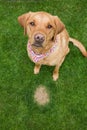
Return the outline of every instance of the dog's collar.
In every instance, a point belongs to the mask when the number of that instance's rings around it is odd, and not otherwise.
[[[48,56],[53,52],[55,51],[57,44],[57,40],[55,40],[54,44],[51,49],[47,52],[43,54],[36,54],[32,49],[32,47],[29,41],[28,44],[27,48],[28,52],[31,57],[31,58],[34,63],[38,62]]]

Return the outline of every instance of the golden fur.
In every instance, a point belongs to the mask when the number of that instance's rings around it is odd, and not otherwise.
[[[72,38],[70,38],[68,33],[65,27],[65,26],[60,19],[56,16],[52,16],[51,14],[44,12],[31,12],[24,14],[18,17],[18,20],[22,27],[23,25],[24,29],[24,34],[27,34],[29,39],[29,41],[32,47],[32,50],[37,54],[45,53],[49,51],[49,50],[54,44],[56,39],[57,41],[57,46],[54,52],[48,56],[36,63],[35,62],[34,74],[40,73],[39,72],[41,65],[44,65],[55,66],[55,68],[53,74],[53,80],[57,81],[59,74],[59,69],[64,60],[66,56],[69,52],[69,45],[68,47],[69,41],[73,42],[73,44],[79,48],[83,55],[87,57],[87,52],[83,45],[78,41]],[[44,38],[44,40],[42,44],[42,47],[33,46],[34,41],[35,43],[35,38],[34,38],[36,34],[41,34]],[[32,59],[29,54],[30,59],[32,60]]]

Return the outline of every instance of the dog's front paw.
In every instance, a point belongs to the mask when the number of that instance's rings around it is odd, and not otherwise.
[[[34,74],[38,74],[39,72],[39,70],[35,68],[34,69]]]
[[[40,70],[40,65],[35,65],[34,70],[34,74],[38,74]]]
[[[55,81],[59,78],[59,74],[57,73],[53,73],[53,80]]]

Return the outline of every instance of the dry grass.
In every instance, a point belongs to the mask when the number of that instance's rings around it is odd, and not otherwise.
[[[41,85],[36,89],[36,90],[34,94],[34,100],[40,105],[44,105],[48,103],[49,103],[49,96],[47,92],[46,87],[45,87]]]

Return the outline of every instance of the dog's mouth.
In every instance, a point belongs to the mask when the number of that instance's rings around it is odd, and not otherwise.
[[[39,47],[43,47],[41,42],[34,42],[32,45],[32,46]]]
[[[43,48],[43,42],[35,41],[34,41],[32,45],[33,46],[39,48]],[[50,40],[50,41],[54,41],[54,35]]]

